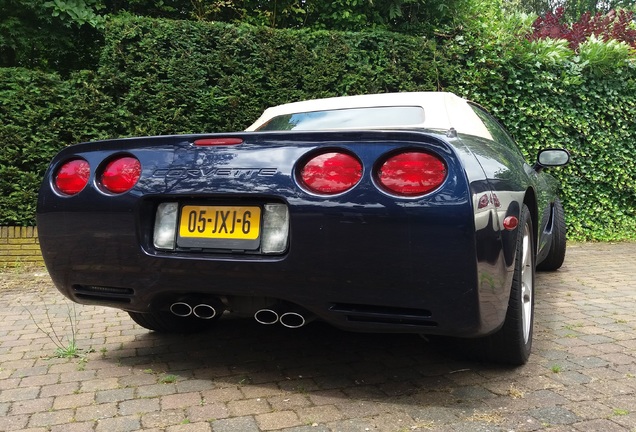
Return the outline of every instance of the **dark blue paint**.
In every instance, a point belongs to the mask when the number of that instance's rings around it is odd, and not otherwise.
[[[419,131],[248,133],[222,135],[243,137],[244,144],[224,147],[193,147],[191,142],[206,135],[150,137],[87,143],[66,148],[56,156],[47,172],[39,194],[38,227],[45,262],[58,289],[76,302],[101,304],[139,312],[166,308],[179,294],[204,293],[217,296],[273,298],[297,304],[339,328],[361,331],[410,332],[465,336],[485,335],[501,326],[508,299],[514,233],[502,233],[494,209],[487,210],[476,229],[476,214],[473,208],[473,196],[494,191],[512,197],[511,192],[533,191],[537,184],[523,169],[523,161],[505,162],[494,160],[492,151],[478,153],[480,141],[467,136],[449,140],[443,135]],[[290,242],[288,251],[280,256],[182,251],[156,251],[151,244],[156,205],[165,201],[225,204],[276,202],[288,203],[290,215]],[[449,177],[436,191],[420,198],[398,198],[382,192],[374,183],[373,175],[377,162],[390,151],[422,148],[440,155],[448,165]],[[361,182],[351,190],[337,196],[316,196],[301,189],[295,177],[298,160],[324,148],[345,149],[359,158],[365,168]],[[106,160],[117,154],[131,154],[141,161],[143,176],[132,191],[117,196],[102,192],[94,177]],[[89,161],[93,171],[87,188],[74,197],[61,197],[51,189],[51,175],[59,164],[76,155]],[[425,328],[409,321],[379,322],[351,321],[341,309],[370,307],[403,316],[414,313],[428,316]],[[75,284],[134,289],[134,295],[128,304],[105,299],[98,302],[75,296]],[[519,203],[516,197],[507,211],[518,211]],[[502,179],[502,168],[514,174]],[[488,172],[487,166],[495,166],[499,170]]]

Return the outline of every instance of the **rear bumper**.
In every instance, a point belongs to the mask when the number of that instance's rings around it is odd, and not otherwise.
[[[500,286],[493,282],[483,289],[484,282],[505,278],[496,263],[499,251],[483,255],[476,247],[476,239],[487,235],[490,243],[497,243],[496,234],[485,228],[475,233],[475,217],[466,173],[456,152],[440,138],[422,133],[389,132],[248,135],[244,146],[213,150],[193,148],[188,137],[154,137],[85,144],[67,148],[55,158],[41,187],[38,204],[38,225],[43,256],[56,286],[68,297],[80,303],[105,305],[136,312],[166,310],[175,299],[192,293],[223,298],[230,310],[233,303],[249,304],[251,299],[286,302],[305,309],[335,326],[348,330],[382,332],[410,332],[462,336],[485,335],[501,325],[507,301]],[[157,205],[168,202],[199,204],[258,203],[274,202],[287,204],[289,212],[289,246],[281,255],[268,255],[187,250],[161,251],[152,246]],[[391,197],[375,186],[373,174],[379,160],[397,149],[423,148],[442,156],[448,167],[448,179],[434,192],[415,199]],[[358,156],[365,169],[361,180],[354,189],[335,196],[314,196],[300,188],[295,178],[297,161],[317,149],[338,147]],[[144,170],[135,188],[120,195],[103,193],[97,186],[96,172],[114,153],[137,156]],[[61,196],[51,188],[52,174],[61,160],[83,157],[93,169],[87,188],[72,197]],[[481,255],[493,256],[481,262]]]
[[[42,251],[51,276],[61,293],[79,303],[103,305],[138,312],[167,309],[177,297],[192,294],[207,295],[227,299],[246,298],[264,298],[291,303],[305,309],[333,325],[346,330],[382,332],[411,332],[463,336],[472,336],[487,333],[500,324],[482,316],[483,305],[479,290],[473,233],[470,229],[468,208],[450,214],[447,210],[427,209],[426,214],[404,214],[402,218],[387,217],[385,210],[372,211],[346,210],[316,214],[309,207],[299,212],[291,207],[290,249],[282,256],[236,255],[154,251],[150,245],[151,223],[142,222],[138,212],[107,213],[97,212],[45,213],[39,215]]]

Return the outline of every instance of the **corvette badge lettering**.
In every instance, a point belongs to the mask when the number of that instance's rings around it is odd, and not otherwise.
[[[158,169],[153,173],[153,177],[180,178],[201,178],[210,177],[237,178],[261,176],[273,176],[279,171],[275,168],[204,168],[200,169],[178,168],[174,168],[172,169]]]

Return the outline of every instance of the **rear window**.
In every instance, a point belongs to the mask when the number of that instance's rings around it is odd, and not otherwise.
[[[387,127],[399,127],[421,125],[424,121],[424,111],[422,107],[408,106],[400,107],[379,107],[343,109],[307,112],[282,115],[274,118],[256,130],[265,131],[314,130],[337,129],[357,129]]]

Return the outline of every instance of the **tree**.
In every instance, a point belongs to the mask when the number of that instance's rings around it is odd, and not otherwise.
[[[560,7],[564,7],[564,19],[569,22],[575,22],[586,12],[590,12],[592,16],[598,13],[605,14],[612,10],[623,8],[628,9],[633,9],[636,4],[636,0],[506,0],[505,3],[508,8],[516,9],[528,13],[532,13],[543,16],[550,12],[554,13]]]
[[[0,18],[0,67],[24,67],[44,70],[66,72],[79,69],[94,69],[103,37],[100,31],[107,17],[125,12],[148,17],[191,20],[219,21],[237,24],[242,23],[279,28],[301,28],[352,31],[379,29],[426,36],[437,34],[454,35],[471,28],[478,29],[482,23],[497,22],[501,12],[502,0],[379,0],[132,0],[0,0],[0,8],[4,13]]]
[[[103,17],[97,13],[102,6],[99,0],[57,0],[53,1],[27,0],[0,0],[0,9],[4,13],[0,17],[0,67],[13,67],[17,66],[53,70],[69,70],[87,66],[94,62],[94,55],[91,49],[100,40],[98,29],[103,25]]]
[[[124,11],[137,15],[159,18],[180,19],[191,19],[192,10],[208,5],[214,7],[214,5],[226,3],[234,3],[230,0],[128,0],[102,0],[104,9],[104,13],[115,15]]]
[[[260,25],[276,28],[304,28],[355,31],[377,28],[410,33],[420,33],[428,29],[463,25],[468,17],[472,20],[479,18],[471,13],[478,9],[483,11],[488,8],[501,9],[500,0],[447,0],[443,2],[435,0],[237,0],[103,0],[106,13],[113,14],[125,11],[139,15],[177,19],[189,19]]]

